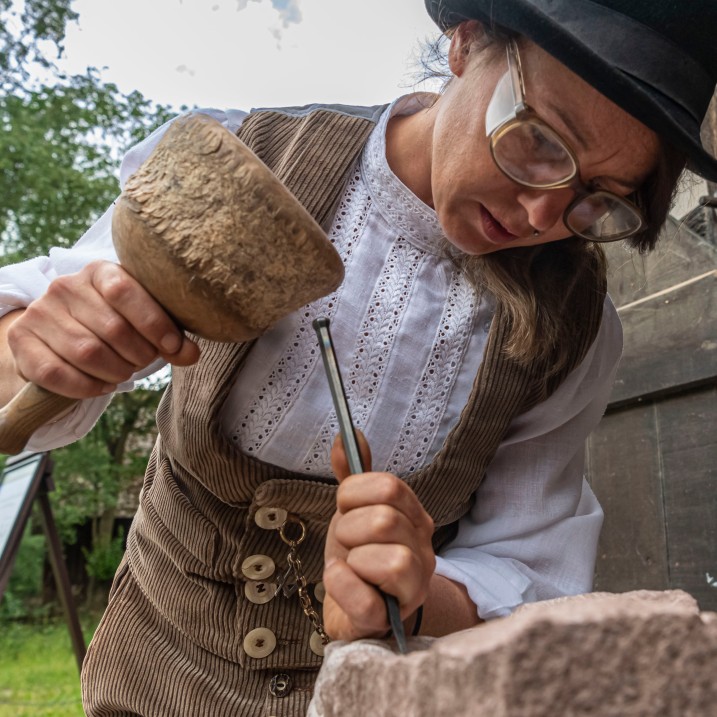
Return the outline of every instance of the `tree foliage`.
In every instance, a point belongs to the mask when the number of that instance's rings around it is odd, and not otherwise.
[[[50,247],[72,245],[120,192],[117,177],[119,158],[125,150],[175,113],[171,108],[159,106],[137,92],[123,95],[115,85],[103,81],[97,71],[91,68],[83,75],[66,76],[56,68],[61,55],[67,24],[77,19],[72,0],[0,0],[0,266],[49,252]],[[71,542],[75,535],[74,525],[92,521],[93,546],[87,558],[97,578],[105,578],[117,556],[117,536],[112,533],[119,496],[142,475],[154,432],[154,415],[160,392],[148,389],[117,395],[90,435],[70,447],[54,451],[56,490],[51,496],[58,525],[65,540]]]
[[[24,258],[46,253],[50,247],[72,245],[118,194],[117,170],[119,158],[125,150],[174,113],[170,108],[156,105],[136,91],[124,96],[114,84],[103,82],[96,70],[89,68],[84,75],[67,76],[57,70],[54,61],[61,52],[66,22],[76,18],[71,0],[16,1],[0,0],[0,73],[3,91],[0,100],[0,238],[2,242],[1,264],[13,263]],[[51,82],[32,80],[38,67]]]
[[[138,490],[152,445],[155,428],[155,413],[161,394],[158,390],[139,389],[129,393],[118,394],[100,418],[94,429],[83,439],[53,453],[55,462],[54,475],[55,490],[49,495],[63,543],[69,544],[75,542],[77,525],[89,521],[91,528],[91,548],[83,550],[90,579],[87,592],[88,604],[96,603],[96,587],[111,578],[122,556],[124,535],[114,529],[121,496],[135,495]]]
[[[96,426],[84,439],[61,450],[53,452],[54,460],[55,490],[51,495],[54,513],[63,535],[63,542],[74,541],[72,526],[91,518],[93,543],[108,545],[112,537],[112,525],[119,495],[125,490],[131,488],[143,474],[151,447],[155,413],[160,393],[152,390],[138,390],[133,392],[118,394],[100,418]]]
[[[68,246],[74,243],[116,197],[119,190],[117,176],[118,155],[168,116],[168,110],[155,107],[138,92],[123,97],[114,85],[101,83],[92,70],[87,75],[73,77],[60,84],[6,96],[0,100],[0,236],[3,242],[2,264],[13,263],[24,258],[46,253],[53,246]]]
[[[55,69],[55,62],[62,53],[67,24],[77,19],[78,15],[72,8],[73,0],[25,0],[21,2],[14,0],[0,0],[0,89],[3,95],[17,91],[28,84],[33,66],[51,70]]]

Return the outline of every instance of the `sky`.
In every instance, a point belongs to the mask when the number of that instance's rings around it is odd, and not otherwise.
[[[178,108],[185,106],[249,109],[260,107],[329,102],[355,104],[380,104],[413,90],[436,87],[416,84],[420,41],[437,37],[438,31],[419,0],[74,0],[73,7],[80,19],[68,27],[62,66],[66,71],[82,73],[88,66],[99,68],[104,80],[116,83],[124,94],[138,89],[146,98]],[[706,191],[703,183],[693,180],[683,190],[675,215],[680,216]]]
[[[158,0],[75,0],[73,6],[80,18],[68,28],[62,67],[71,72],[81,72],[90,65],[101,69],[104,80],[115,82],[124,93],[137,89],[149,99],[176,107],[189,106],[249,109],[253,107],[330,102],[377,105],[414,89],[418,40],[437,35],[437,29],[428,16],[422,0]]]

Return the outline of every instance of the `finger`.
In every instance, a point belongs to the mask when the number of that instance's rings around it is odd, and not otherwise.
[[[352,510],[369,505],[389,505],[404,513],[418,531],[433,533],[433,522],[416,495],[409,486],[396,476],[388,473],[365,473],[357,475],[349,476],[342,481],[337,492],[337,507],[340,512],[345,514]]]
[[[158,357],[157,349],[136,331],[128,321],[112,307],[91,283],[84,285],[75,280],[63,277],[52,283],[43,299],[32,303],[30,316],[34,321],[36,331],[58,355],[65,357],[83,371],[117,381],[125,380],[139,368],[143,368]],[[51,331],[42,330],[49,324]]]
[[[331,463],[334,474],[339,482],[351,474],[341,435],[339,433],[334,440],[331,452]],[[359,451],[364,472],[371,470],[372,460],[370,447],[365,437],[361,431],[355,430]]]
[[[108,305],[90,284],[80,285],[73,280],[67,280],[63,278],[52,283],[44,297],[31,304],[23,317],[21,326],[41,340],[61,359],[92,377],[114,383],[127,380],[138,368],[145,366],[157,357],[156,350],[134,331],[130,325]]]
[[[180,329],[168,314],[135,279],[119,266],[104,262],[96,266],[92,274],[93,285],[99,293],[115,311],[123,317],[139,335],[143,337],[156,351],[164,356],[173,356],[187,350],[185,344],[186,339]]]
[[[201,353],[199,347],[195,342],[183,335],[179,351],[173,354],[161,353],[162,358],[168,362],[176,366],[188,366],[198,362]]]
[[[352,549],[347,556],[347,564],[360,579],[369,584],[374,585],[387,594],[395,596],[401,608],[401,615],[404,619],[426,599],[431,572],[417,554],[404,545],[398,544],[387,545],[369,544]]]
[[[371,543],[400,543],[418,549],[422,542],[422,535],[404,513],[391,506],[382,504],[373,506],[363,506],[352,510],[345,514],[337,521],[334,531],[335,538],[344,548],[349,549]]]
[[[100,387],[106,384],[114,384],[129,377],[134,368],[103,342],[59,307],[56,311],[53,299],[46,299],[32,303],[24,313],[8,330],[8,340],[18,372],[27,379],[53,391],[60,387],[54,384],[79,383],[76,390],[93,395],[108,390]]]
[[[113,349],[137,370],[149,365],[159,355],[168,362],[177,365],[190,365],[198,360],[200,352],[196,343],[184,335],[174,321],[143,287],[120,266],[107,262],[95,262],[86,268],[92,290],[87,298],[93,300],[68,302],[74,316]]]
[[[101,379],[89,376],[59,357],[42,342],[36,339],[24,341],[24,347],[22,353],[15,357],[15,370],[24,379],[55,393],[72,398],[81,399],[94,397],[114,391],[116,386]]]
[[[328,598],[333,601],[340,610],[338,614],[335,610],[326,611],[331,606],[325,602],[325,612],[330,613],[330,634],[339,639],[354,639],[371,636],[383,636],[389,628],[384,600],[382,596],[375,587],[360,579],[347,563],[338,559],[325,569],[323,578]]]

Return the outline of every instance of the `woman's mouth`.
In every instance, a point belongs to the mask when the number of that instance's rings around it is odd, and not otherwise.
[[[509,231],[481,204],[480,212],[483,230],[489,240],[494,243],[505,243],[513,241],[519,237]]]

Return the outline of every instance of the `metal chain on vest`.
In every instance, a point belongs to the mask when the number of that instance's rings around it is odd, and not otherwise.
[[[278,530],[281,538],[290,548],[287,557],[287,561],[294,576],[298,590],[299,600],[304,613],[311,622],[315,630],[321,638],[322,644],[326,645],[331,641],[325,629],[320,616],[313,606],[312,602],[307,589],[307,582],[305,578],[297,548],[304,541],[306,534],[306,526],[297,516],[289,515],[286,521]],[[286,536],[285,528],[290,522],[300,527],[300,534],[296,539]]]

